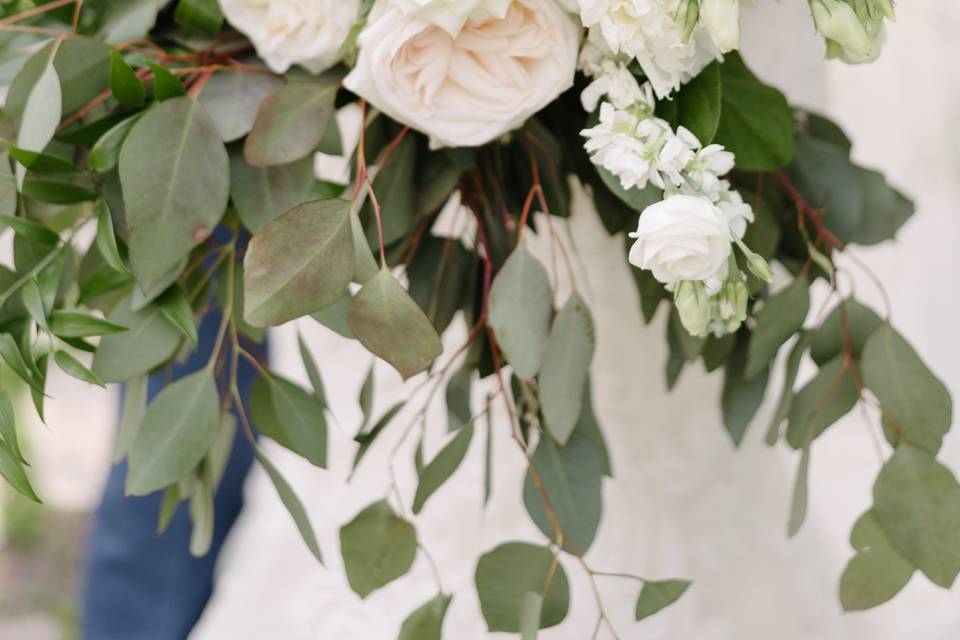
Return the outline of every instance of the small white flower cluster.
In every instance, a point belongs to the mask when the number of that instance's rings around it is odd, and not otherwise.
[[[714,12],[714,19],[694,28],[689,38],[677,18],[678,12],[687,0],[578,0],[582,24],[589,29],[584,55],[595,58],[608,58],[618,56],[637,60],[659,98],[665,97],[695,76],[713,60],[722,58],[722,52],[736,48],[739,34],[739,5],[731,0],[719,0],[724,3],[735,4],[735,12]]]
[[[665,198],[642,212],[628,261],[638,267],[649,271],[672,292],[683,324],[693,336],[722,335],[736,330],[746,318],[747,298],[746,278],[734,259],[734,245],[745,254],[750,270],[765,280],[771,279],[768,265],[742,242],[749,222],[754,220],[753,210],[724,177],[734,168],[734,155],[718,144],[703,145],[692,132],[681,126],[675,132],[668,122],[654,115],[655,103],[649,83],[641,86],[623,62],[610,59],[597,62],[581,60],[581,67],[594,78],[581,96],[584,108],[591,112],[602,99],[598,124],[581,132],[592,161],[615,176],[623,189],[644,188],[650,184],[665,191]]]

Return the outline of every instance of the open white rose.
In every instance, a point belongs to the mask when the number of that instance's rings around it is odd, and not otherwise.
[[[297,63],[316,74],[331,67],[341,60],[340,48],[358,18],[360,0],[219,0],[224,15],[230,24],[250,38],[259,55],[271,69],[277,72],[284,72]]]
[[[658,281],[667,285],[675,285],[684,281],[703,282],[709,293],[718,292],[727,274],[728,260],[732,251],[730,227],[722,212],[705,197],[686,195],[674,195],[645,209],[640,217],[637,231],[629,235],[636,240],[629,254],[629,261],[639,268],[649,270]]]
[[[359,39],[360,51],[356,66],[343,82],[346,87],[398,121],[429,135],[434,146],[479,146],[520,125],[572,85],[580,39],[580,27],[554,0],[513,0],[503,19],[470,20],[455,37],[437,26],[388,5],[378,4]]]
[[[487,20],[493,18],[503,19],[513,0],[389,0],[389,2],[403,10],[405,13],[413,15],[442,28],[452,35],[457,35],[469,19],[478,20]]]

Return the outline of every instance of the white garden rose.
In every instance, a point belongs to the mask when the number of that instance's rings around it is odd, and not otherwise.
[[[219,0],[226,20],[249,38],[260,56],[273,71],[284,72],[294,65],[299,64],[316,74],[335,65],[341,58],[340,49],[357,19],[361,0]]]
[[[732,251],[730,227],[722,212],[705,197],[687,195],[673,195],[645,209],[640,217],[637,231],[629,235],[637,240],[629,252],[630,264],[649,271],[662,284],[673,286],[685,281],[703,282],[710,294],[719,291],[727,276],[728,260]]]
[[[389,5],[377,5],[359,39],[360,52],[355,69],[343,80],[346,87],[395,119],[429,135],[434,146],[480,146],[517,127],[572,85],[580,39],[580,26],[552,0],[514,0],[502,19],[470,20],[455,37],[443,29]]]
[[[457,35],[468,20],[472,19],[481,21],[496,18],[502,19],[506,13],[513,0],[389,0],[390,3],[402,9],[405,13],[413,15],[442,28],[452,35]]]

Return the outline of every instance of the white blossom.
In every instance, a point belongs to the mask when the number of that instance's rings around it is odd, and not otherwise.
[[[503,19],[513,0],[388,0],[389,3],[399,8],[406,13],[417,17],[440,27],[455,37],[469,20],[483,21],[495,18]]]
[[[624,63],[611,59],[604,59],[595,71],[593,80],[584,90],[581,94],[581,101],[585,111],[589,113],[595,111],[602,98],[606,96],[616,109],[626,109],[633,105],[641,105],[648,108],[651,114],[655,105],[651,87],[647,82],[641,87],[636,77],[627,67]]]
[[[739,48],[740,36],[740,0],[701,0],[700,9],[700,16],[701,22],[720,51],[725,53]]]
[[[622,54],[636,59],[651,83],[658,97],[665,97],[696,75],[711,61],[722,56],[705,29],[697,28],[689,40],[684,39],[682,30],[674,18],[680,0],[579,0],[581,20],[589,30],[588,38],[597,47],[600,41],[614,54]]]

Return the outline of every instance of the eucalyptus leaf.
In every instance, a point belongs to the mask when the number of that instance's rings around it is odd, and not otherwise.
[[[122,106],[135,107],[141,106],[145,101],[146,93],[142,82],[130,65],[116,49],[111,49],[110,84],[113,95]]]
[[[451,440],[423,470],[420,476],[420,481],[415,495],[412,509],[414,514],[419,514],[427,501],[457,470],[465,457],[473,437],[474,429],[473,424],[469,424],[457,432]]]
[[[274,486],[281,500],[293,519],[304,542],[311,553],[321,564],[323,563],[321,551],[308,516],[300,500],[292,488],[272,462],[267,458],[260,448],[256,447],[254,452],[258,460],[263,467]]]
[[[318,467],[325,468],[327,463],[327,426],[322,406],[310,395],[300,387],[274,374],[269,378],[262,376],[258,377],[251,392],[250,408],[251,416],[258,430],[278,443],[305,458]]]
[[[898,551],[877,521],[875,514],[872,510],[863,514],[854,525],[850,538],[851,545],[857,552],[847,565],[841,578],[839,590],[840,601],[845,611],[858,611],[875,607],[888,601],[905,587],[917,568]]]
[[[855,382],[853,369],[842,354],[823,365],[817,375],[806,384],[795,396],[790,409],[787,433],[787,441],[795,449],[803,448],[805,442],[811,442],[833,424],[853,409],[859,399],[859,393]]]
[[[645,581],[636,606],[635,617],[638,622],[655,614],[676,602],[690,588],[691,582],[684,580],[664,580],[662,581]]]
[[[403,622],[397,640],[442,640],[442,631],[445,615],[453,597],[441,594],[427,602],[410,614]]]
[[[152,304],[140,310],[132,310],[128,301],[123,301],[108,318],[112,324],[128,328],[123,332],[105,336],[100,342],[93,360],[92,371],[105,382],[122,382],[147,373],[172,357],[182,341],[182,335],[167,319],[158,306]]]
[[[767,368],[785,342],[801,329],[810,307],[809,286],[805,277],[801,275],[792,284],[770,297],[757,315],[756,324],[749,344],[747,362],[744,374],[748,380]]]
[[[266,166],[287,164],[305,157],[316,149],[324,135],[328,121],[333,116],[337,85],[314,82],[298,82],[285,85],[271,92],[262,102],[245,145],[244,153],[248,163],[255,166]]]
[[[362,511],[340,530],[341,551],[348,581],[353,591],[362,598],[407,573],[413,564],[417,549],[416,533],[412,525],[396,515],[385,500],[373,504]]]

